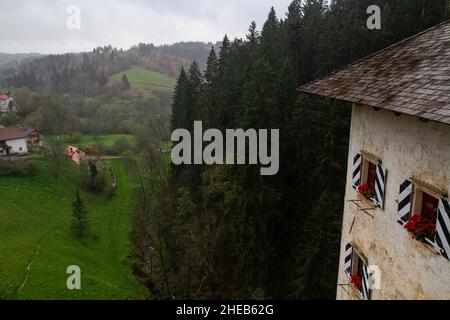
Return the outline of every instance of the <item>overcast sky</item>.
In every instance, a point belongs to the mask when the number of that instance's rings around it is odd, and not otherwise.
[[[126,49],[137,43],[169,44],[181,41],[197,41],[214,42],[222,39],[225,32],[231,38],[244,36],[251,21],[256,20],[259,29],[266,18],[270,7],[274,6],[279,17],[284,17],[291,0],[0,0],[1,19],[0,32],[0,52],[15,53],[37,52],[42,53],[57,53],[89,51],[96,47],[110,44],[117,47]],[[69,15],[67,11],[70,5],[77,5],[81,10],[81,29],[70,30],[67,26]]]

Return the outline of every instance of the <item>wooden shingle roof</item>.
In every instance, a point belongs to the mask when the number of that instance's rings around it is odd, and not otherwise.
[[[323,78],[301,87],[299,91],[317,95],[381,108],[430,120],[450,124],[450,21],[447,21],[356,62]]]
[[[12,140],[16,139],[20,139],[28,137],[31,133],[35,132],[35,130],[30,128],[16,128],[18,127],[2,128],[0,126],[0,141]]]

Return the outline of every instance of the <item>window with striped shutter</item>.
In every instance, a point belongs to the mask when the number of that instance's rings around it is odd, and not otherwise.
[[[344,256],[344,270],[346,274],[350,276],[351,272],[352,264],[352,256],[353,248],[351,244],[349,242],[346,246]]]
[[[379,208],[383,209],[384,206],[385,188],[386,181],[387,171],[381,164],[377,164],[376,170],[375,191],[375,203]]]
[[[352,176],[352,185],[356,190],[361,183],[361,179],[362,161],[362,154],[358,152],[354,158]]]
[[[347,277],[351,278],[352,276],[357,275],[361,276],[362,288],[360,289],[356,289],[360,296],[365,300],[369,300],[370,290],[370,276],[368,266],[367,264],[358,251],[351,243],[347,243],[345,248],[344,259],[344,271]]]
[[[370,288],[370,276],[367,264],[365,263],[363,263],[363,267],[362,286],[362,291],[361,293],[364,299],[365,300],[369,300]]]
[[[450,260],[450,205],[448,200],[441,198],[439,201],[438,212],[438,216],[436,228],[436,238],[435,240],[440,249],[442,254],[446,259]]]
[[[412,200],[413,183],[409,180],[405,180],[400,186],[399,196],[398,203],[398,221],[401,225],[405,225],[411,216]]]

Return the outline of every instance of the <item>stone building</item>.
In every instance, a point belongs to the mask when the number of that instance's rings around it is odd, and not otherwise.
[[[446,22],[398,43],[301,88],[303,92],[324,97],[351,102],[353,107],[349,148],[348,169],[343,218],[337,299],[450,299],[450,207],[448,197],[450,186],[450,22]]]

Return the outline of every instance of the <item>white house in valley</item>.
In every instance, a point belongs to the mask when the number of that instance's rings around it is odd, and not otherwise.
[[[303,92],[353,103],[347,177],[343,218],[337,299],[450,299],[450,207],[448,198],[450,183],[450,22],[446,22],[394,45],[301,88]]]
[[[38,131],[34,129],[28,128],[20,128],[14,127],[12,128],[0,128],[0,157],[3,156],[17,154],[24,154],[28,152],[28,147],[31,145],[42,146],[42,134]]]

